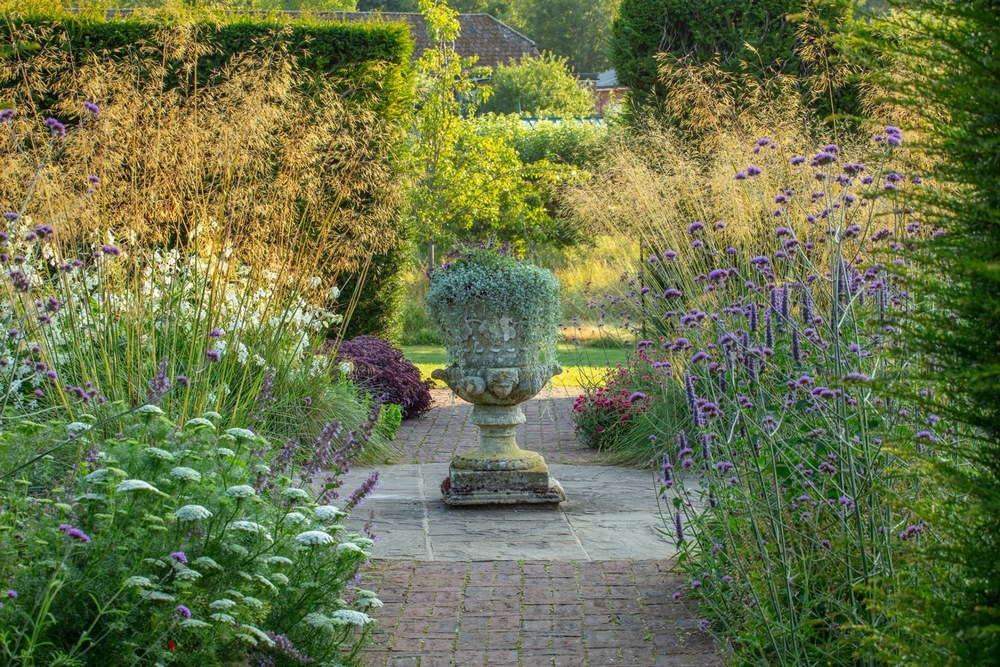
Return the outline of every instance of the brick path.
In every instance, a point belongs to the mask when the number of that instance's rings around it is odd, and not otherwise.
[[[686,585],[669,559],[652,560],[527,560],[457,561],[421,560],[376,560],[364,576],[363,585],[376,591],[385,605],[374,613],[380,625],[364,657],[369,667],[601,667],[619,665],[635,667],[721,667],[712,642],[698,627],[697,613],[686,600],[673,601],[672,594]],[[423,418],[402,424],[396,444],[402,463],[444,463],[458,451],[469,449],[476,439],[476,428],[467,421],[472,406],[451,396],[448,390],[434,390],[435,407]],[[542,453],[549,463],[584,464],[596,462],[593,452],[577,444],[572,431],[571,405],[579,389],[555,388],[523,406],[528,421],[518,432],[519,445]]]

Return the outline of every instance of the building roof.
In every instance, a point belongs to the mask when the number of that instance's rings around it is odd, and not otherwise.
[[[494,67],[508,63],[511,59],[519,60],[526,55],[539,55],[537,45],[522,34],[488,14],[460,14],[458,18],[460,25],[460,36],[456,43],[456,52],[463,56],[478,55],[478,65]],[[379,20],[393,22],[403,22],[409,25],[414,45],[413,59],[419,58],[429,45],[423,16],[418,13],[386,12],[322,12],[313,14],[326,18],[348,21]]]

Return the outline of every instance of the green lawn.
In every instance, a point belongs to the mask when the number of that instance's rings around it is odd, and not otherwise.
[[[559,344],[558,349],[558,360],[564,369],[563,373],[554,377],[552,383],[556,386],[577,386],[598,381],[608,367],[626,363],[626,352],[619,348],[609,349],[581,345]],[[419,368],[423,377],[429,378],[432,371],[437,368],[444,368],[447,364],[446,353],[444,347],[415,345],[402,347],[405,356]],[[444,386],[438,381],[438,386]]]

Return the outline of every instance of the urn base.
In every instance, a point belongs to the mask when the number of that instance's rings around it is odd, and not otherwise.
[[[449,477],[442,482],[441,488],[445,503],[450,506],[500,504],[557,504],[565,501],[565,494],[559,482],[549,476],[547,465],[543,463],[530,469],[514,470],[474,470],[451,467]]]

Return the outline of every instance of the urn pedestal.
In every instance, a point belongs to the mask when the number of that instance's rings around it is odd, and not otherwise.
[[[523,450],[516,444],[515,429],[526,420],[519,404],[536,395],[553,375],[563,370],[556,364],[534,364],[527,366],[495,368],[450,366],[446,369],[433,371],[432,377],[443,381],[460,397],[473,404],[472,421],[480,429],[480,444],[477,450],[457,455],[451,462],[449,474],[441,486],[445,502],[449,505],[510,504],[523,503],[558,503],[565,500],[565,494],[558,481],[550,477],[548,467],[541,455],[535,452]]]

